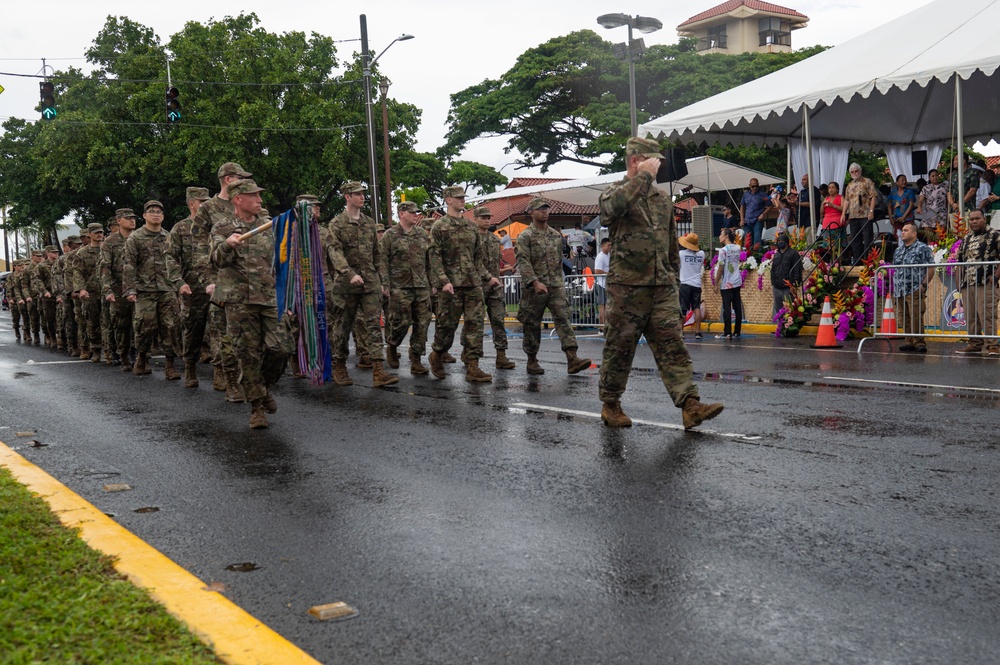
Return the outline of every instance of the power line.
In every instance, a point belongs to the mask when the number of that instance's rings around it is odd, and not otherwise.
[[[360,83],[363,79],[345,79],[336,81],[281,83],[222,82],[196,81],[187,81],[173,80],[172,84],[197,85],[234,86],[267,87],[288,87],[322,85],[343,85]],[[95,78],[85,77],[49,76],[38,74],[27,74],[7,72],[0,72],[0,76],[8,76],[22,78],[31,78],[60,81],[93,82],[149,83],[160,83],[167,84],[165,79],[125,79],[109,77],[99,77]]]
[[[178,127],[204,129],[217,129],[247,131],[294,132],[318,132],[339,131],[366,126],[363,124],[358,124],[330,127],[305,128],[301,127],[296,128],[252,127],[206,125],[183,123],[145,122],[105,121],[72,121],[59,119],[51,123],[46,123],[46,126],[71,125],[133,126],[164,127]],[[4,120],[21,120],[25,122],[33,122],[27,119],[10,116],[0,117]]]
[[[231,49],[210,51],[198,50],[185,51],[185,56],[192,55],[215,55],[223,53],[241,52],[246,53],[259,53],[265,50],[262,48],[256,48],[236,47]],[[44,58],[46,61],[52,61],[91,60],[89,56],[78,56],[76,57],[48,58]],[[130,53],[118,55],[101,55],[94,59],[105,60],[114,60],[135,54]],[[44,59],[40,57],[30,58],[4,58],[0,57],[0,61],[40,61]],[[331,40],[332,44],[355,42],[361,41],[360,38],[343,39]]]

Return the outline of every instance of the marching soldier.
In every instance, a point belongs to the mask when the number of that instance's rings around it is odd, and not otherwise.
[[[210,305],[210,297],[206,292],[200,273],[194,269],[194,249],[191,227],[195,216],[204,202],[209,200],[208,188],[188,187],[186,191],[186,201],[189,212],[188,217],[174,225],[169,236],[170,251],[180,271],[180,275],[191,291],[190,296],[183,296],[181,302],[181,313],[183,337],[182,346],[185,365],[184,386],[190,388],[197,388],[199,384],[196,371],[205,337]]]
[[[45,343],[49,348],[56,348],[56,291],[53,281],[52,268],[56,259],[58,259],[58,248],[52,244],[43,248],[43,259],[35,265],[32,274],[32,292],[36,294],[40,327],[44,333]]]
[[[518,237],[516,249],[517,263],[521,271],[522,293],[517,319],[523,324],[523,348],[528,357],[527,372],[531,374],[544,374],[544,369],[538,364],[537,355],[540,347],[542,318],[546,307],[550,310],[561,345],[567,359],[567,370],[569,374],[575,374],[590,367],[591,359],[582,359],[577,356],[578,345],[567,315],[568,306],[564,286],[564,274],[562,268],[562,234],[548,225],[550,205],[545,198],[536,197],[527,205],[532,222]]]
[[[27,307],[28,319],[30,326],[34,346],[41,346],[40,329],[40,294],[35,293],[35,271],[44,258],[44,252],[40,249],[31,251],[30,262],[26,265],[22,279],[22,290]]]
[[[19,259],[14,262],[14,273],[8,279],[10,294],[9,301],[13,303],[12,312],[16,311],[15,322],[23,325],[23,340],[30,345],[31,341],[31,336],[28,313],[28,307],[25,297],[25,293],[23,285],[29,259]],[[16,337],[20,341],[22,337],[20,330],[15,326]]]
[[[104,351],[104,360],[108,366],[120,361],[117,351],[118,347],[113,328],[112,315],[112,303],[106,299],[103,289],[103,276],[102,279],[101,312],[101,326],[102,344]],[[104,256],[104,247],[110,239],[120,236],[117,216],[109,218],[108,225],[109,230],[102,247],[101,260],[103,264]]]
[[[83,245],[81,237],[77,235],[71,235],[65,239],[70,249],[59,259],[62,263],[62,279],[61,290],[64,312],[64,327],[66,338],[66,346],[68,354],[72,357],[77,357],[81,354],[80,341],[81,333],[78,324],[80,304],[74,288],[73,275],[74,264],[77,252]]]
[[[497,369],[515,369],[515,363],[507,358],[506,353],[508,346],[505,324],[506,306],[504,295],[504,285],[501,281],[497,286],[484,288],[484,305],[492,330],[493,343],[496,351],[496,358],[495,365]],[[480,231],[485,248],[484,255],[486,262],[485,269],[496,274],[500,269],[501,249],[500,240],[491,230],[491,210],[484,206],[474,209],[474,220]]]
[[[56,334],[57,350],[69,349],[65,325],[65,317],[66,311],[64,293],[64,284],[65,256],[72,250],[68,238],[62,241],[62,252],[53,263],[52,270],[56,304]]]
[[[87,226],[90,243],[77,251],[73,266],[73,278],[74,290],[79,296],[81,307],[81,320],[83,343],[80,356],[82,360],[90,358],[92,362],[99,362],[101,354],[101,337],[100,322],[101,308],[99,263],[101,246],[104,239],[104,227],[99,223],[93,222]]]
[[[20,259],[15,259],[12,263],[12,272],[7,278],[5,285],[5,295],[7,299],[11,313],[12,319],[12,327],[15,333],[16,342],[21,342],[21,318],[20,307],[18,304],[18,288],[16,285],[20,278],[20,273],[23,268]]]
[[[380,242],[380,277],[384,295],[388,295],[389,311],[386,321],[387,361],[391,368],[397,369],[400,363],[398,348],[412,325],[409,349],[411,375],[425,375],[430,372],[420,361],[426,351],[427,333],[431,318],[430,301],[430,283],[428,278],[430,235],[417,225],[418,205],[412,202],[402,202],[397,207],[399,222],[386,231]]]
[[[117,232],[113,233],[102,245],[101,273],[103,299],[110,305],[111,321],[111,334],[115,341],[123,372],[129,372],[133,370],[134,335],[133,324],[135,305],[124,296],[125,245],[136,227],[136,216],[131,208],[120,208],[115,214]]]

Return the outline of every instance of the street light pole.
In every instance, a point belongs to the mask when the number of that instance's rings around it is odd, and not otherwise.
[[[635,70],[633,52],[633,24],[631,20],[627,23],[628,37],[626,48],[628,63],[628,67],[630,98],[630,122],[631,132],[630,136],[634,137],[637,136],[637,110],[635,78]]]
[[[628,33],[627,42],[623,46],[624,55],[628,62],[630,119],[631,136],[637,136],[638,128],[634,60],[643,54],[645,46],[641,39],[633,40],[633,28],[644,34],[654,32],[662,28],[662,22],[655,18],[640,16],[631,16],[620,13],[600,15],[597,19],[598,24],[607,29],[611,29],[627,25]],[[623,45],[616,45],[616,52],[620,49]]]
[[[391,191],[389,133],[387,106],[387,95],[390,84],[384,77],[380,82],[379,87],[381,94],[381,104],[382,114],[384,146],[383,144],[385,175],[385,191],[387,211],[387,215],[385,225],[387,227],[392,224],[392,200]]]
[[[372,61],[368,43],[368,39],[366,15],[360,14],[360,25],[362,48],[363,80],[365,99],[365,108],[367,131],[367,141],[369,176],[370,183],[369,192],[373,221],[378,225],[380,211],[378,196],[374,130],[371,101],[371,69]]]

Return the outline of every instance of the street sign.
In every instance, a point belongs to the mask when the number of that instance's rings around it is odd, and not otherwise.
[[[0,92],[1,94],[4,90],[3,86],[1,84],[0,86]]]

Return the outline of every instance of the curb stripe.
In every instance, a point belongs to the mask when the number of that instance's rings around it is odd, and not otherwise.
[[[79,528],[81,537],[89,546],[115,558],[114,568],[134,584],[148,590],[153,597],[212,649],[221,660],[232,665],[320,665],[318,661],[217,592],[206,591],[204,583],[106,515],[66,486],[0,442],[0,465],[7,467],[18,481],[43,498],[64,525],[72,529]]]

